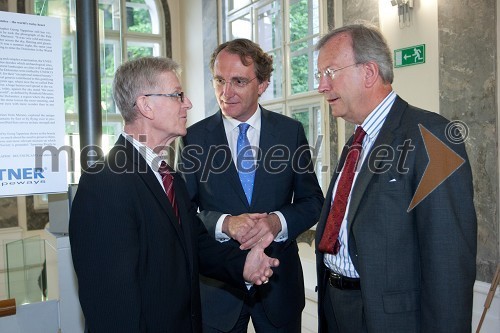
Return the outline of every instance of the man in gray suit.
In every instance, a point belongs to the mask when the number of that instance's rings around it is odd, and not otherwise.
[[[473,288],[475,276],[476,236],[477,231],[471,171],[462,138],[451,138],[446,134],[453,133],[453,124],[441,116],[412,106],[396,95],[392,88],[393,74],[391,52],[379,29],[363,24],[341,27],[325,35],[317,44],[319,90],[330,104],[333,116],[342,118],[355,125],[358,136],[349,138],[328,190],[316,233],[318,288],[319,332],[426,332],[470,332],[471,326]]]

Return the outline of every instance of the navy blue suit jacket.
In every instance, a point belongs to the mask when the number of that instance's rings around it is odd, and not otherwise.
[[[288,117],[261,108],[262,115],[258,162],[255,178],[252,202],[248,204],[230,153],[220,110],[215,114],[189,127],[188,132],[184,139],[184,147],[182,155],[182,168],[190,196],[199,207],[199,215],[211,235],[215,236],[215,225],[221,214],[239,215],[245,213],[258,213],[280,211],[286,219],[288,228],[288,240],[284,242],[273,242],[265,252],[280,260],[280,266],[274,269],[274,274],[268,284],[256,287],[269,320],[276,326],[282,326],[293,318],[300,316],[305,303],[303,278],[296,239],[299,235],[317,222],[323,201],[323,196],[315,174],[308,143],[301,123]],[[221,330],[231,329],[240,314],[245,294],[213,279],[201,278],[201,287],[203,322]],[[232,239],[229,243],[236,248],[240,245]]]
[[[196,207],[190,203],[183,179],[174,173],[174,183],[181,223],[177,219],[162,187],[145,160],[133,146],[121,135],[116,144],[105,159],[98,162],[82,174],[72,208],[69,226],[69,232],[74,266],[78,280],[80,302],[89,331],[94,333],[125,332],[201,332],[201,315],[199,285],[199,272],[221,279],[226,279],[246,292],[242,274],[246,253],[214,241],[196,215]]]

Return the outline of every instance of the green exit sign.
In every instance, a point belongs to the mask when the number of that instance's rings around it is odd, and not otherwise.
[[[425,44],[420,44],[422,45],[418,45],[400,49],[394,50],[394,67],[401,67],[415,65],[425,63]]]

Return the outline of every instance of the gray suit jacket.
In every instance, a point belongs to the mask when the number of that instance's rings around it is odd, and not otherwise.
[[[348,232],[349,252],[354,265],[360,276],[363,306],[368,332],[434,332],[470,332],[471,326],[473,286],[475,279],[476,238],[477,230],[473,196],[472,176],[464,144],[450,143],[447,137],[448,121],[440,115],[416,108],[397,97],[370,153],[365,160],[353,188],[350,206],[348,212]],[[407,211],[429,161],[427,150],[420,133],[419,123],[466,161],[412,210]],[[327,284],[323,253],[317,252],[319,332],[326,332],[325,314],[323,310],[323,298]],[[332,197],[332,190],[341,166],[333,176],[317,228],[316,248],[322,236]],[[339,165],[344,165],[345,149]],[[383,156],[382,151],[390,153]]]
[[[280,211],[286,217],[288,229],[288,240],[284,242],[274,242],[266,249],[266,253],[280,260],[280,266],[274,269],[274,274],[267,285],[256,287],[269,320],[278,327],[299,316],[305,304],[303,276],[295,238],[317,222],[323,201],[323,196],[316,177],[303,127],[299,122],[285,116],[262,109],[262,116],[260,142],[259,166],[256,172],[252,201],[249,206],[242,188],[229,148],[220,111],[188,128],[188,132],[184,139],[183,157],[181,166],[191,198],[199,207],[200,217],[211,235],[215,236],[215,226],[218,219],[223,213],[238,215],[245,213]],[[202,314],[204,323],[221,330],[228,330],[234,325],[241,311],[245,294],[215,280],[201,278]],[[229,244],[235,247],[240,245],[232,239]]]

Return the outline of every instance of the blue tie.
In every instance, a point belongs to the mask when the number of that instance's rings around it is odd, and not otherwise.
[[[249,204],[251,204],[252,195],[254,182],[254,178],[255,172],[254,161],[252,151],[247,135],[249,124],[242,123],[238,126],[240,131],[237,141],[237,169],[241,183]]]

